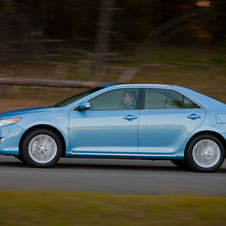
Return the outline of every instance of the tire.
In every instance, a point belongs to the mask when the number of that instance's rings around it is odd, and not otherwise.
[[[62,144],[59,138],[53,131],[46,129],[36,129],[31,132],[27,135],[23,141],[22,146],[22,156],[25,162],[31,166],[34,167],[51,167],[55,165],[58,161],[62,154]]]
[[[22,162],[25,163],[24,159],[22,155],[18,155],[20,156],[15,156],[15,158],[16,158]]]
[[[220,167],[224,161],[225,157],[225,150],[224,146],[220,140],[220,139],[213,135],[209,134],[203,134],[194,138],[189,144],[186,150],[186,159],[188,164],[194,171],[203,172],[212,172],[220,168]]]
[[[189,166],[187,162],[183,160],[171,160],[172,163],[180,168],[187,169],[189,168]]]

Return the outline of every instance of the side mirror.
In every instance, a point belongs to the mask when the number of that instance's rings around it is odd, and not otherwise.
[[[86,102],[83,102],[79,104],[79,111],[85,111],[90,109],[90,103]]]

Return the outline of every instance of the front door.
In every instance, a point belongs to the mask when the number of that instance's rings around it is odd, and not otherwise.
[[[121,153],[119,154],[137,153],[138,149],[138,129],[139,111],[136,106],[138,98],[138,88],[132,89],[117,89],[105,92],[87,101],[91,104],[91,108],[86,111],[71,110],[69,113],[69,127],[70,141],[72,153],[88,153],[97,154]]]

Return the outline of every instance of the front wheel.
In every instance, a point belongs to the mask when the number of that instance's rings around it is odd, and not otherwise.
[[[196,137],[191,141],[187,148],[186,153],[186,158],[187,162],[192,169],[196,171],[203,172],[212,172],[216,170],[221,166],[224,161],[225,157],[225,150],[224,146],[220,140],[220,139],[210,134],[204,134]]]
[[[172,163],[180,168],[188,169],[189,167],[189,166],[186,161],[182,160],[171,160]]]
[[[22,162],[25,163],[24,159],[22,155],[18,155],[20,156],[15,156],[15,158],[16,158]]]
[[[22,155],[25,162],[31,166],[36,167],[51,167],[56,164],[57,160],[58,161],[62,154],[62,144],[59,138],[53,131],[46,129],[36,129],[29,133],[25,138],[22,144]]]

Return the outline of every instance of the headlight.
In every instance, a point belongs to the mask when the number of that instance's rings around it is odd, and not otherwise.
[[[13,124],[20,120],[22,118],[7,118],[5,119],[0,119],[0,127],[6,125]]]

